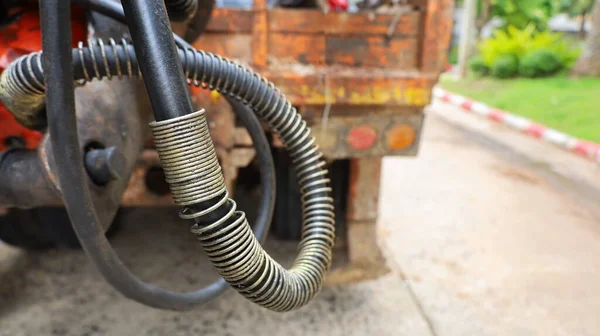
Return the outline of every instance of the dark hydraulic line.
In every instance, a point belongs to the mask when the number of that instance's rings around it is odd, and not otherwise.
[[[304,122],[288,100],[270,83],[251,71],[213,54],[192,50],[179,50],[179,56],[190,79],[196,86],[201,84],[235,98],[248,106],[277,132],[288,149],[297,170],[302,197],[304,217],[303,238],[300,244],[297,258],[291,270],[285,270],[267,255],[255,241],[242,212],[229,213],[206,226],[199,221],[194,230],[221,275],[227,278],[231,285],[250,300],[274,310],[283,311],[294,309],[305,304],[318,292],[331,261],[331,250],[334,240],[333,200],[328,195],[331,190],[323,157]],[[88,253],[111,284],[130,298],[155,307],[176,309],[190,303],[190,297],[183,294],[171,293],[142,282],[131,274],[118,259],[103,235],[103,231],[94,212],[81,163],[81,155],[77,148],[77,139],[74,113],[72,83],[69,87],[60,86],[60,92],[48,90],[48,94],[56,95],[63,104],[47,105],[55,111],[48,113],[53,129],[67,146],[56,146],[57,150],[67,148],[67,154],[61,153],[56,160],[64,159],[61,164],[78,166],[76,182],[83,181],[74,188],[67,186],[73,184],[73,178],[62,172],[57,175],[70,211],[79,237],[85,249],[97,253]],[[124,44],[115,52],[113,65],[106,65],[105,75],[110,78],[110,73],[118,73],[131,59],[133,48]],[[165,128],[183,119],[187,125],[190,119],[169,118],[168,123],[154,123],[152,132],[162,140],[170,141],[168,133],[164,133]],[[31,80],[37,83],[53,83],[59,77],[48,76],[45,81],[38,81],[41,74],[34,69],[28,76],[15,79],[12,84]],[[62,71],[65,65],[48,62],[44,55],[45,72]],[[74,127],[67,127],[62,133],[56,125],[63,112]],[[229,229],[237,237],[235,241],[252,247],[242,252],[243,245],[228,245],[226,241]],[[13,64],[18,68],[41,57],[32,54]],[[85,69],[90,61],[81,59],[79,66],[72,64],[87,77]],[[220,228],[215,232],[209,231],[226,220],[236,220],[229,226]],[[50,58],[66,58],[64,49],[43,52],[61,51],[58,55]],[[193,128],[180,128],[186,135],[197,131]],[[248,264],[242,261],[241,256],[260,262]],[[183,197],[190,189],[178,189],[178,196]],[[176,172],[185,166],[178,165],[169,168]],[[44,88],[28,87],[37,94]],[[68,89],[71,90],[71,106],[68,105]],[[70,153],[75,139],[75,157]],[[227,198],[228,203],[235,209],[235,203]],[[83,192],[73,193],[77,188],[83,188]],[[54,34],[53,38],[60,39],[61,34]],[[51,7],[58,0],[48,1]],[[50,20],[46,19],[41,22],[47,25]],[[221,259],[226,255],[235,259]],[[67,23],[70,14],[66,8]],[[68,61],[72,60],[72,54],[67,56]],[[196,113],[191,118],[197,118],[200,114]],[[53,31],[46,26],[42,30]],[[66,137],[61,134],[74,133]],[[50,42],[44,41],[44,47]],[[13,87],[20,90],[25,87]],[[65,30],[70,34],[70,27]],[[73,75],[73,70],[66,74]]]
[[[46,83],[53,83],[47,87],[46,105],[49,129],[54,157],[57,164],[57,176],[71,221],[84,250],[112,286],[131,299],[156,308],[179,310],[189,309],[215,298],[227,288],[227,284],[222,278],[200,291],[192,293],[173,293],[142,281],[133,275],[120,260],[105,237],[103,228],[96,213],[88,186],[87,175],[84,170],[82,155],[79,148],[75,110],[71,45],[70,2],[62,0],[45,0],[40,2],[41,23],[44,57],[43,64]]]
[[[164,1],[160,0],[123,0],[122,4],[134,47],[138,56],[138,61],[154,114],[157,121],[180,117],[194,112],[189,95],[184,75],[171,30]]]
[[[108,0],[73,0],[74,3],[82,4],[83,5],[90,10],[100,13],[115,20],[124,24],[128,24],[127,23],[123,9],[119,2]],[[191,45],[178,35],[172,34],[176,44],[180,47],[185,48],[191,48]]]
[[[79,152],[73,98],[73,81],[65,78],[73,78],[71,64],[72,60],[70,39],[62,39],[63,43],[60,52],[54,51],[61,45],[53,41],[64,36],[70,37],[70,25],[58,25],[56,21],[69,22],[69,6],[54,7],[57,0],[45,2],[41,7],[45,40],[45,81],[52,83],[61,83],[65,85],[49,85],[47,101],[50,133],[57,135],[52,137],[53,148],[65,149],[54,154],[59,166],[59,180],[63,190],[63,196],[73,223],[85,223],[85,225],[76,225],[75,229],[84,249],[100,270],[107,278],[108,282],[128,297],[141,303],[160,308],[179,310],[191,309],[216,297],[229,287],[222,277],[201,290],[190,293],[173,293],[143,282],[131,274],[112,249],[104,236],[104,232],[95,212],[87,185],[86,175],[83,169],[81,153]],[[263,186],[263,197],[259,205],[259,216],[256,222],[255,233],[262,242],[266,236],[271,219],[274,200],[274,168],[269,146],[259,121],[248,108],[230,99],[234,104],[233,109],[247,128],[257,149],[257,155],[261,170],[261,182]],[[118,3],[101,0],[95,8],[110,16],[119,18],[124,22],[124,14]],[[51,64],[58,64],[55,58],[61,61],[59,69],[52,69]],[[183,40],[176,36],[180,43],[187,44]],[[62,27],[59,32],[52,27]],[[54,103],[58,98],[62,105]],[[59,80],[54,77],[63,75]]]

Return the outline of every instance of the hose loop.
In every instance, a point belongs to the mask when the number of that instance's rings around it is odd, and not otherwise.
[[[296,172],[301,193],[303,224],[297,257],[289,270],[284,269],[264,251],[254,236],[243,212],[237,210],[235,202],[228,197],[222,173],[210,137],[203,110],[185,116],[152,123],[151,127],[159,155],[175,202],[183,207],[180,216],[186,219],[204,220],[192,228],[219,274],[234,288],[251,301],[275,311],[286,311],[298,308],[310,301],[320,290],[326,273],[330,266],[335,237],[333,200],[330,196],[331,188],[325,161],[306,123],[279,89],[259,75],[240,65],[208,52],[190,49],[179,49],[182,66],[190,84],[212,89],[246,104],[266,123],[274,130],[287,148]],[[91,74],[98,78],[111,77],[115,74],[132,77],[140,75],[133,47],[123,38],[120,43],[95,43],[87,47],[80,45],[73,51],[81,57],[74,57],[75,80],[92,81]],[[11,69],[12,86],[16,95],[43,95],[44,90],[32,78],[44,84],[42,71],[26,71],[22,76]],[[29,60],[30,64],[38,63],[40,55],[35,53]],[[221,206],[226,206],[227,211],[219,212],[221,217],[213,218]],[[197,204],[210,201],[206,208],[198,209]],[[17,61],[8,68],[24,68]],[[106,45],[110,45],[114,52],[105,52]],[[2,78],[0,86],[7,81]],[[205,223],[210,216],[210,223]]]

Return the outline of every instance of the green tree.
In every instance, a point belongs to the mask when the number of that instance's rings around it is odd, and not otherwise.
[[[585,36],[585,22],[592,9],[592,7],[594,4],[594,0],[562,0],[560,10],[561,12],[566,13],[571,17],[579,17],[580,21],[579,36],[582,40]]]
[[[512,26],[523,29],[532,22],[539,31],[547,30],[547,21],[561,9],[562,0],[491,0],[492,4],[492,15],[503,18],[505,26]]]

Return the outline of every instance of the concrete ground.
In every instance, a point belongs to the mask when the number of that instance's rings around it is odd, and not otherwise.
[[[600,237],[600,173],[596,164],[443,105],[436,105],[429,112],[419,158],[386,158],[384,165],[379,238],[394,272],[377,280],[349,286],[328,287],[307,307],[288,314],[272,313],[251,304],[232,291],[196,311],[181,313],[154,310],[126,300],[108,286],[79,251],[58,250],[47,253],[26,253],[0,244],[0,335],[268,335],[277,333],[292,335],[596,335],[600,327]],[[174,211],[143,210],[127,214],[129,222],[113,242],[126,264],[144,279],[175,290],[192,290],[214,277],[192,235],[184,235],[185,226],[178,224]],[[271,241],[266,247],[277,259],[289,264],[294,244]]]

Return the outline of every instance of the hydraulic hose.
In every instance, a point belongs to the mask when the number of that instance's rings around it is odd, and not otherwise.
[[[73,2],[83,5],[90,10],[95,11],[99,13],[109,17],[115,20],[124,24],[128,24],[127,23],[123,9],[119,2],[110,0],[73,0]],[[192,48],[184,39],[177,35],[173,33],[173,38],[175,39],[175,43],[180,47],[185,48]],[[171,6],[167,6],[168,12]]]
[[[171,31],[166,11],[164,0],[123,0],[122,2],[132,40],[137,54],[143,56],[138,59],[140,69],[144,77],[144,82],[156,120],[161,121],[186,115],[193,112],[191,102]]]
[[[255,109],[279,134],[290,152],[297,169],[303,205],[303,235],[295,263],[289,271],[273,260],[262,248],[252,233],[243,211],[236,211],[236,204],[228,195],[220,165],[212,142],[203,110],[191,114],[189,98],[182,87],[184,83],[182,69],[178,67],[174,40],[169,31],[166,9],[162,0],[150,0],[143,2],[123,0],[126,18],[131,31],[134,46],[139,56],[139,63],[157,120],[150,124],[155,144],[175,203],[183,207],[179,217],[195,221],[191,231],[196,234],[214,267],[227,282],[249,300],[275,311],[288,311],[306,304],[319,291],[330,264],[334,237],[333,200],[327,196],[331,190],[324,165],[317,147],[313,147],[314,141],[306,124],[291,106],[272,106],[276,110],[271,120],[261,107],[262,99],[269,97],[269,92],[260,93],[261,85],[267,82],[249,71],[236,78],[236,71],[228,78],[227,69],[236,65],[216,57],[222,67],[211,71],[211,76],[206,82],[210,88],[229,93]],[[212,56],[191,50],[191,57]],[[251,76],[244,78],[248,73],[259,80],[253,83]],[[163,82],[153,82],[154,77],[163,78]],[[178,95],[182,101],[172,102]],[[220,80],[224,80],[224,85],[219,88]],[[186,76],[190,69],[184,66]],[[270,101],[262,106],[268,109]],[[231,79],[231,88],[226,87]],[[269,89],[268,84],[261,89]],[[154,93],[159,97],[152,99]],[[165,84],[174,86],[165,88]]]
[[[268,256],[248,233],[249,227],[243,213],[233,211],[227,215],[234,219],[234,223],[225,228],[218,226],[198,226],[194,228],[218,271],[234,288],[250,299],[271,309],[280,311],[294,309],[308,302],[319,290],[324,276],[330,265],[334,234],[333,201],[329,195],[330,190],[325,163],[306,124],[285,97],[273,85],[252,71],[216,55],[201,51],[179,48],[178,52],[185,73],[191,83],[212,89],[235,98],[247,105],[274,130],[278,133],[289,152],[296,170],[302,196],[304,225],[298,256],[291,270],[285,270]],[[99,43],[91,47],[82,47],[72,50],[72,55],[78,55],[73,61],[74,80],[81,81],[112,76],[134,76],[138,71],[134,47],[122,40],[121,44],[111,43]],[[196,114],[187,116],[173,122],[156,125],[153,130],[156,136],[170,129],[180,138],[203,138],[203,143],[207,143],[200,117]],[[35,53],[17,60],[11,66],[28,72],[18,80],[27,79],[27,84],[21,83],[22,88],[35,86],[35,82],[44,83],[44,73],[35,68],[42,55]],[[189,191],[194,196],[193,189],[174,190],[174,198],[181,196],[181,200],[185,200]],[[175,175],[185,167],[176,164],[168,169]],[[182,134],[177,130],[186,129],[194,130],[195,134]],[[202,159],[198,164],[206,165]],[[45,87],[35,87],[41,91]],[[182,216],[190,215],[183,211]],[[226,199],[222,202],[232,202]]]
[[[72,218],[79,218],[90,225],[79,237],[88,254],[110,283],[128,297],[139,302],[158,308],[177,310],[188,310],[213,299],[230,286],[221,278],[199,291],[188,293],[173,293],[140,281],[132,275],[119,259],[104,237],[103,231],[99,229],[97,217],[92,213],[87,214],[71,211]],[[232,98],[226,97],[236,114],[248,131],[256,148],[261,177],[261,196],[258,206],[258,214],[254,228],[255,234],[261,242],[265,241],[272,218],[275,199],[275,179],[273,159],[270,153],[270,146],[259,121],[249,108],[237,102]],[[21,78],[25,83],[29,80],[34,82],[33,86],[25,84],[26,91],[19,85],[8,90],[19,97],[26,102],[24,106],[33,106],[34,115],[45,111],[39,107],[43,106],[45,91],[36,89],[45,86],[43,76],[39,82],[34,74],[42,74],[41,57],[35,59],[29,58],[28,72],[21,72],[19,67],[12,68],[13,72],[5,71],[13,80],[7,82],[18,84]],[[88,0],[83,3],[88,5],[90,9],[100,12],[121,22],[125,22],[123,10],[118,2],[101,0]],[[75,209],[83,209],[92,205],[88,198],[82,197],[81,201],[76,203]],[[59,171],[65,167],[76,167],[81,160],[59,160],[66,163],[58,167]],[[190,46],[178,36],[173,35],[179,45]],[[72,129],[75,135],[75,141],[71,136],[71,143],[77,144],[76,130],[72,127],[68,127],[69,133]],[[122,78],[120,69],[111,73]],[[86,71],[78,75],[90,79]],[[66,175],[82,178],[72,172]],[[123,68],[131,76],[131,68]],[[70,188],[71,183],[67,181],[65,189]],[[111,80],[112,74],[104,72]],[[82,188],[86,189],[84,184],[78,183]],[[135,76],[140,72],[136,69]],[[77,148],[73,145],[69,147]]]
[[[189,293],[173,293],[143,282],[134,276],[119,259],[104,236],[104,231],[95,212],[87,184],[87,176],[83,170],[81,153],[79,151],[74,105],[70,45],[70,9],[67,1],[46,1],[40,6],[44,39],[44,47],[48,55],[45,59],[45,67],[50,82],[56,81],[57,85],[50,85],[48,100],[49,131],[53,134],[51,138],[53,148],[60,148],[54,154],[58,165],[57,173],[63,194],[72,222],[83,224],[74,226],[82,245],[94,263],[111,284],[129,298],[153,307],[178,310],[189,309],[215,298],[228,287],[224,280],[220,279],[200,291]],[[268,224],[257,228],[257,236],[265,238]],[[262,223],[269,224],[271,213],[263,213]],[[42,71],[41,59],[36,62],[36,70]],[[266,178],[264,182],[273,186],[272,178]]]
[[[132,274],[117,256],[104,235],[104,230],[97,216],[87,183],[87,176],[82,165],[83,159],[79,149],[75,112],[73,75],[72,71],[70,11],[69,2],[60,0],[45,0],[40,3],[41,21],[43,40],[43,47],[46,53],[43,69],[47,76],[47,80],[53,84],[48,86],[47,110],[51,144],[56,149],[53,153],[57,166],[57,174],[63,197],[72,223],[83,248],[110,284],[131,299],[156,308],[179,310],[188,309],[213,298],[222,292],[225,283],[223,279],[200,291],[192,293],[173,293],[143,282]],[[37,66],[41,64],[38,58]]]
[[[280,311],[294,309],[308,302],[319,290],[325,273],[330,264],[334,234],[333,225],[333,203],[328,194],[330,190],[322,157],[305,123],[281,93],[271,84],[253,72],[213,54],[187,49],[178,49],[185,73],[192,83],[214,89],[240,100],[249,106],[278,133],[289,150],[296,168],[302,194],[304,223],[298,258],[290,271],[285,270],[264,253],[252,235],[248,235],[249,227],[243,213],[235,211],[235,204],[225,196],[217,201],[231,204],[231,212],[209,225],[198,225],[194,228],[219,273],[240,292],[250,299],[271,309]],[[88,80],[116,75],[132,75],[137,72],[135,52],[130,45],[110,43],[113,53],[109,52],[101,45],[73,50],[79,57],[75,59],[73,71],[77,80]],[[207,144],[210,140],[204,132],[202,113],[168,119],[152,126],[156,138],[170,132],[176,137],[198,139],[200,143]],[[34,77],[43,84],[43,72],[35,70],[35,65],[40,59],[40,54],[27,56],[15,64],[21,71],[25,69],[26,75],[20,76],[21,88],[33,87],[41,91],[44,87],[35,87]],[[183,197],[177,202],[185,206],[186,197],[195,196],[194,190],[185,187],[190,180],[184,181],[182,190],[173,190],[173,183],[179,183],[172,180],[171,185],[175,197]],[[168,162],[169,158],[167,151],[178,143],[167,137],[161,140],[166,145],[159,150]],[[182,175],[181,156],[175,156],[169,173]],[[198,165],[204,165],[213,156],[209,152],[206,157],[199,157]],[[178,133],[178,129],[193,129],[195,134]],[[182,215],[188,217],[199,213],[187,214],[183,210]],[[229,225],[225,227],[220,225],[229,221]],[[183,157],[190,157],[187,152]],[[220,190],[218,184],[215,190]]]

